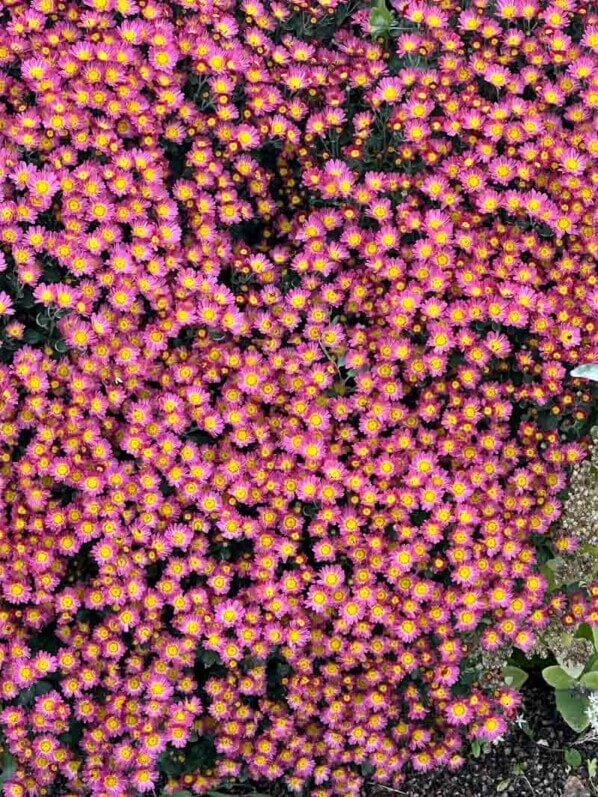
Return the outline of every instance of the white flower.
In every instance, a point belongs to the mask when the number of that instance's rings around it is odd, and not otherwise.
[[[598,733],[598,691],[593,691],[588,698],[588,702],[587,715],[591,726],[594,732]]]

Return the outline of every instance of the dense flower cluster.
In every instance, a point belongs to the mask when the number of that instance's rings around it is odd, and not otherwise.
[[[574,537],[553,531],[568,468],[581,459],[592,399],[589,387],[567,376],[570,366],[598,355],[596,239],[598,14],[591,0],[396,1],[387,37],[371,36],[369,2],[326,0],[4,0],[0,6],[0,500],[0,722],[14,768],[4,794],[123,796],[185,787],[199,794],[226,778],[283,779],[293,791],[309,783],[313,797],[357,794],[364,779],[399,783],[405,768],[458,767],[470,740],[497,740],[519,704],[515,691],[485,686],[476,669],[476,652],[529,647],[554,613],[591,618],[590,594],[549,597],[540,561],[575,547]]]

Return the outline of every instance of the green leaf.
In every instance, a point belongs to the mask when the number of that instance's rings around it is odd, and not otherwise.
[[[0,775],[0,789],[12,776],[16,770],[16,761],[7,749],[5,748],[3,753],[2,762],[2,772]]]
[[[595,778],[598,772],[598,758],[587,759],[586,764],[587,768],[589,777],[591,780]]]
[[[519,689],[528,678],[528,674],[519,667],[508,665],[503,668],[502,674],[506,685],[514,689]]]
[[[54,688],[52,683],[46,679],[37,681],[29,687],[21,691],[17,698],[17,703],[20,705],[29,705],[33,702],[34,698],[47,693]]]
[[[527,769],[527,763],[519,761],[514,764],[512,770],[513,774],[517,776],[524,775]]]
[[[386,6],[385,0],[377,0],[376,4],[372,7],[370,14],[370,27],[372,35],[376,37],[383,35],[387,35],[394,20],[394,16]]]
[[[547,587],[549,592],[553,592],[556,588],[557,584],[554,571],[550,565],[550,561],[555,561],[551,560],[540,566],[540,570],[545,577],[547,582]]]
[[[506,778],[498,783],[496,787],[496,791],[497,793],[501,793],[507,790],[511,782],[510,778]]]
[[[583,674],[580,679],[580,683],[592,690],[598,690],[598,671],[595,670],[590,672]]]
[[[573,369],[570,373],[571,377],[581,378],[585,378],[594,381],[598,381],[598,364],[584,364]]]
[[[518,726],[529,739],[535,740],[535,736],[533,731],[528,721],[525,717],[522,717],[516,721]]]
[[[577,749],[571,748],[566,748],[564,752],[565,761],[572,767],[576,769],[580,767],[582,763],[583,759],[581,753]]]
[[[593,645],[595,641],[594,636],[594,631],[591,625],[586,622],[581,622],[574,634],[574,638],[581,639],[585,639]]]
[[[576,680],[563,670],[563,668],[557,665],[553,665],[545,668],[542,671],[542,675],[545,681],[551,686],[560,690],[569,688]]]
[[[33,329],[26,329],[23,338],[26,343],[33,345],[37,344],[44,340],[44,336],[39,332]]]
[[[218,652],[210,649],[206,649],[199,646],[196,652],[196,656],[198,660],[204,667],[209,668],[217,664],[221,663],[220,657]]]
[[[390,21],[387,19],[385,14],[378,9],[374,8],[370,14],[370,26],[372,35],[376,38],[387,33],[390,28]]]
[[[557,689],[555,693],[557,707],[563,718],[572,729],[578,733],[580,733],[588,727],[589,721],[587,714],[587,710],[589,702],[586,697],[574,694],[570,689],[563,690]]]
[[[375,767],[370,763],[366,761],[366,762],[362,763],[360,768],[362,776],[368,777],[372,775],[375,771]]]

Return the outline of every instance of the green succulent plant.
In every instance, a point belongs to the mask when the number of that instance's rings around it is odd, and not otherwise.
[[[579,734],[587,728],[590,722],[588,715],[589,695],[598,689],[598,628],[582,622],[575,634],[564,635],[562,648],[555,656],[557,664],[546,667],[542,671],[543,678],[555,691],[556,707],[567,724]],[[588,655],[585,661],[568,658],[567,654],[574,641],[582,639],[588,642],[587,649]]]

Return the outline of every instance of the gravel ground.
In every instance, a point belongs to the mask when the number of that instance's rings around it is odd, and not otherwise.
[[[381,787],[371,787],[368,797],[486,797],[527,797],[594,797],[597,793],[591,790],[584,765],[575,771],[565,763],[563,750],[575,742],[576,736],[560,718],[554,707],[554,699],[550,692],[536,684],[523,688],[524,700],[523,712],[534,739],[519,729],[514,729],[505,741],[477,759],[471,759],[456,773],[442,772],[413,776],[394,791]],[[585,760],[598,756],[598,743],[586,743],[578,748]]]

